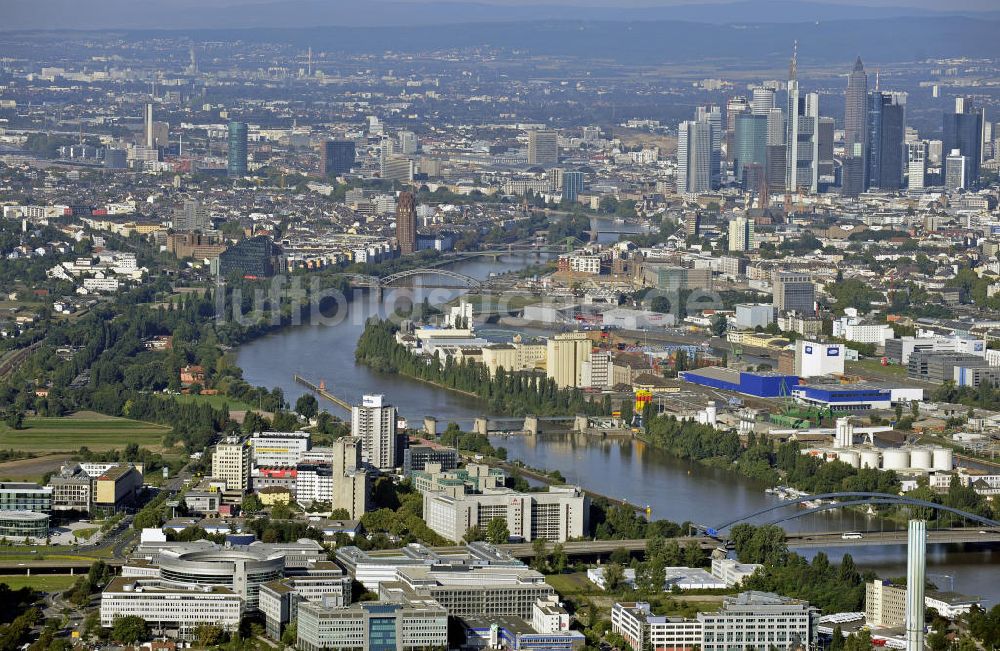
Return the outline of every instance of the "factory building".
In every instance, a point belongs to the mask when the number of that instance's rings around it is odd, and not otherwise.
[[[758,397],[773,398],[792,395],[794,388],[799,384],[798,376],[769,372],[750,372],[718,367],[707,367],[681,373],[681,378],[686,381],[701,385],[745,394]]]

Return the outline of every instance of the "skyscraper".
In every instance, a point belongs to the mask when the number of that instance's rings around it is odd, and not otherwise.
[[[356,152],[355,142],[348,140],[328,140],[324,144],[321,154],[321,172],[325,175],[336,175],[349,173],[355,162]]]
[[[210,219],[208,210],[196,199],[190,199],[184,201],[181,207],[174,212],[172,222],[173,230],[186,232],[193,231],[203,231],[207,230],[210,224]]]
[[[228,126],[228,156],[227,175],[231,178],[240,178],[246,176],[248,171],[248,125],[243,122],[231,121]]]
[[[416,207],[414,194],[404,191],[399,193],[396,204],[396,235],[401,254],[405,255],[414,253],[416,249]]]
[[[152,149],[155,145],[154,127],[153,124],[153,103],[146,103],[144,107],[144,132],[145,146]]]
[[[809,275],[804,273],[779,271],[774,273],[773,282],[773,305],[779,312],[794,311],[804,314],[813,314],[815,310],[815,287]]]
[[[965,187],[972,187],[978,184],[983,147],[982,145],[984,116],[982,111],[975,109],[970,101],[966,101],[962,98],[957,98],[955,112],[945,114],[943,120],[943,151],[947,154],[957,149],[961,154],[967,158],[966,181]]]
[[[753,91],[751,109],[752,113],[756,115],[767,115],[775,106],[775,93],[773,89],[764,87],[755,87]]]
[[[834,174],[834,142],[835,122],[833,118],[825,117],[820,117],[818,120],[817,146],[818,154],[817,162],[818,168],[817,172],[820,177],[832,177]]]
[[[959,149],[953,149],[947,157],[945,163],[945,187],[950,190],[956,190],[968,188],[969,172],[971,164],[968,156],[963,155]]]
[[[904,168],[905,102],[905,96],[901,94],[873,91],[869,94],[868,109],[867,164],[868,187],[874,187],[884,190],[897,190],[901,188]]]
[[[730,153],[730,158],[734,163],[734,172],[737,182],[745,182],[744,166],[756,164],[766,168],[767,156],[767,145],[768,119],[766,115],[756,115],[748,113],[743,113],[737,116],[735,129],[734,148]]]
[[[814,93],[801,97],[797,77],[797,42],[789,68],[786,134],[786,154],[785,187],[786,191],[793,192],[804,189],[810,192],[818,192],[818,95]]]
[[[912,191],[924,189],[927,166],[927,147],[925,141],[914,141],[906,144],[907,150],[908,189]]]
[[[697,107],[696,120],[700,122],[708,122],[711,127],[711,156],[710,160],[711,176],[711,189],[718,189],[721,185],[721,147],[723,134],[722,129],[722,117],[719,107],[714,105]]]
[[[528,161],[529,165],[541,166],[556,165],[559,161],[559,156],[558,137],[556,132],[547,130],[529,130]]]
[[[680,122],[678,129],[678,137],[677,192],[683,194],[695,194],[709,192],[712,187],[712,126],[707,120]]]
[[[352,436],[359,437],[362,443],[362,459],[373,467],[382,470],[392,470],[396,465],[396,441],[397,427],[396,408],[385,402],[383,395],[363,395],[362,404],[352,406]]]
[[[726,114],[725,147],[727,160],[732,161],[735,157],[735,137],[736,121],[739,115],[750,112],[750,104],[747,98],[743,96],[737,96],[732,98],[727,102],[726,109]]]
[[[575,202],[584,188],[584,172],[571,170],[563,172],[561,182],[561,189],[562,199],[566,201]]]
[[[859,55],[852,71],[848,76],[848,82],[845,97],[845,117],[844,121],[845,135],[845,156],[863,156],[867,131],[867,113],[868,91],[867,76],[862,61]]]

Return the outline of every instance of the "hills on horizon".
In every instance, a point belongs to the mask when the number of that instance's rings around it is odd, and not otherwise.
[[[681,4],[669,6],[617,7],[609,0],[609,6],[574,6],[570,4],[502,5],[475,1],[443,2],[439,0],[420,2],[393,0],[229,0],[228,4],[178,0],[174,2],[123,0],[9,0],[4,9],[3,30],[71,29],[77,30],[130,29],[186,30],[191,29],[301,28],[318,26],[371,27],[435,26],[468,23],[502,23],[548,21],[646,22],[653,21],[680,21],[716,25],[739,24],[781,24],[849,20],[876,21],[894,18],[969,16],[981,19],[1000,19],[1000,11],[967,11],[891,6],[848,5],[829,2],[804,2],[800,0],[739,0],[731,2]]]

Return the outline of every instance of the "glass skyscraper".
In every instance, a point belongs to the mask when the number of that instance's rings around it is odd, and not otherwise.
[[[982,159],[983,123],[983,117],[982,113],[972,108],[970,103],[962,101],[962,109],[952,113],[945,114],[943,120],[943,151],[945,156],[950,155],[953,150],[959,150],[960,154],[967,158],[967,165],[965,171],[965,187],[971,187],[977,184],[980,171],[980,164]]]
[[[246,176],[248,171],[248,127],[247,123],[233,121],[228,124],[228,156],[227,175],[231,178],[240,178]]]
[[[884,190],[897,190],[902,187],[903,173],[905,165],[904,143],[905,129],[905,106],[902,95],[877,91],[869,94],[868,108],[867,185]]]
[[[736,117],[734,162],[734,170],[737,181],[741,182],[745,181],[744,167],[748,165],[759,165],[766,168],[767,158],[768,115],[758,115],[743,113]]]

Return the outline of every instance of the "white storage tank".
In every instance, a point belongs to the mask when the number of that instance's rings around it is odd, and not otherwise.
[[[953,470],[953,450],[949,448],[934,447],[932,454],[933,458],[933,469],[939,471],[949,471]]]
[[[859,453],[851,450],[838,450],[838,457],[839,461],[843,462],[855,468],[860,468],[861,460]]]
[[[932,452],[929,448],[920,447],[910,449],[910,468],[924,470],[933,470]]]
[[[860,467],[865,468],[878,469],[880,465],[881,456],[878,450],[863,450],[860,454]]]
[[[893,449],[888,449],[883,452],[883,459],[882,468],[885,470],[904,470],[909,468],[910,464],[909,460],[910,456],[909,451],[905,449],[895,448]]]

